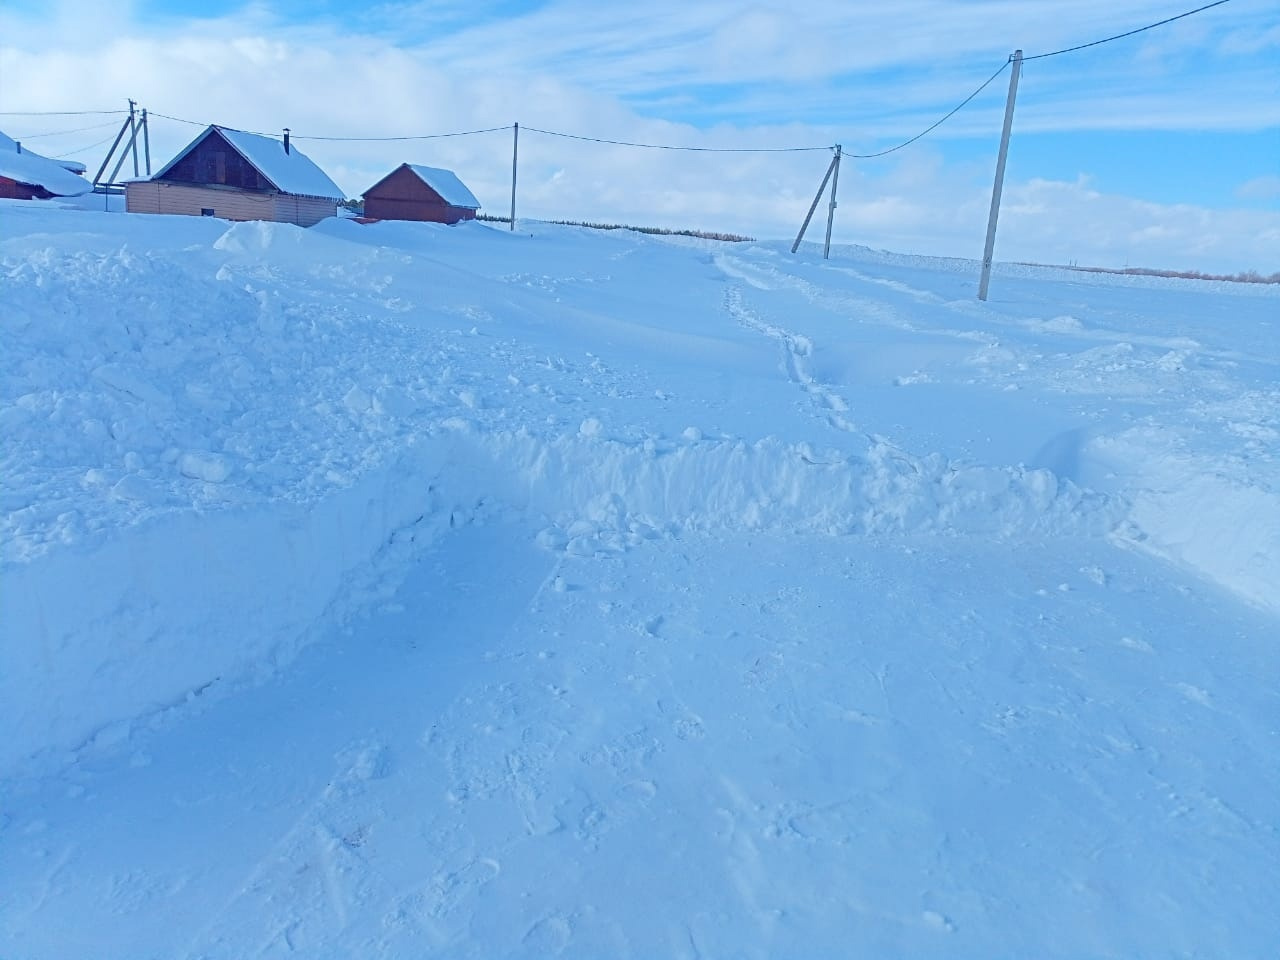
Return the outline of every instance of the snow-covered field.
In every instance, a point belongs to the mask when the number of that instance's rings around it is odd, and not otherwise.
[[[330,220],[315,227],[108,214],[9,202],[0,211],[0,958],[459,957],[1262,957],[1280,936],[1280,288],[997,267],[989,304],[975,301],[976,265],[839,247],[829,262],[770,243],[737,245],[533,225],[520,230]]]

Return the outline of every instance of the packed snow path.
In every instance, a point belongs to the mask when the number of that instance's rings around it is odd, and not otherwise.
[[[1276,578],[1280,565],[1274,441],[1280,426],[1273,290],[1006,271],[1007,300],[979,306],[956,266],[851,250],[831,264],[745,247],[547,229],[531,239],[486,230],[336,223],[311,231],[154,218],[76,216],[18,205],[2,243],[5,315],[5,596],[0,707],[10,734],[0,766],[0,957],[372,956],[1260,955],[1280,937],[1267,894],[1280,885],[1280,710]]]
[[[416,560],[396,596],[310,649],[287,676],[224,700],[21,792],[3,851],[12,884],[3,914],[10,956],[517,956],[1114,955],[1254,953],[1276,932],[1271,894],[1280,882],[1280,780],[1275,771],[1275,691],[1257,679],[1277,675],[1274,622],[1176,582],[1155,562],[1091,542],[1011,549],[968,542],[695,535],[642,547],[610,560],[550,556],[533,545],[532,530],[496,520],[468,527]]]

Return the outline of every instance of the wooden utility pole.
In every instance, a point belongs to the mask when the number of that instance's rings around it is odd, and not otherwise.
[[[841,145],[837,144],[833,161],[832,185],[824,247],[824,260],[829,258],[829,252],[834,215],[837,204],[838,175],[842,151]]]
[[[999,211],[1018,82],[1023,55],[1021,50],[1016,50],[1011,59],[1013,64],[996,170],[984,250],[978,298],[984,302],[987,298],[994,249],[995,235]]]
[[[510,216],[510,231],[514,232],[516,220],[516,197],[517,175],[518,141],[519,126],[517,121],[513,125],[513,150],[512,173],[512,182]]]
[[[835,169],[837,161],[833,156],[818,190],[804,220],[791,250],[793,254],[797,251],[818,204]]]

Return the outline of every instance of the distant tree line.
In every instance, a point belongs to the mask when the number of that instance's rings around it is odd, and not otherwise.
[[[1110,268],[1070,264],[1059,268],[1083,272],[1144,276],[1261,284],[1280,284],[1280,271],[1267,275],[1251,270],[1233,274],[1214,274],[1197,271],[1178,271],[1136,267]]]
[[[675,229],[568,220],[552,220],[543,222],[603,230],[627,230],[644,234],[667,236],[683,236],[729,242],[751,242],[756,238],[731,233],[684,229]],[[477,220],[500,223],[510,223],[510,218],[483,214],[478,214]]]

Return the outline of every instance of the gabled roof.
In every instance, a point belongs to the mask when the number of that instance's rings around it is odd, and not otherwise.
[[[83,171],[83,165],[76,163],[64,165],[61,161],[54,160],[29,151],[24,147],[19,154],[17,142],[0,132],[0,175],[20,183],[41,187],[49,193],[58,196],[79,196],[92,192],[92,184],[69,170],[67,166],[74,166]]]
[[[450,205],[463,208],[480,209],[480,204],[472,193],[451,170],[411,164],[406,164],[423,182],[437,193]]]
[[[46,159],[75,174],[82,174],[86,172],[86,165],[80,162],[62,159],[49,158],[37,153],[32,152],[34,156]],[[0,131],[0,152],[6,151],[17,152],[17,141]],[[22,150],[23,154],[31,152],[24,146]]]
[[[287,154],[282,142],[274,138],[215,125],[210,125],[150,179],[159,179],[215,131],[220,135],[275,188],[284,193],[338,199],[345,197],[342,190],[312,161],[293,145]]]
[[[365,191],[366,194],[373,191],[392,175],[402,169],[408,169],[426,185],[433,190],[447,203],[456,207],[477,210],[482,206],[472,193],[452,171],[420,165],[404,163],[390,174]]]

